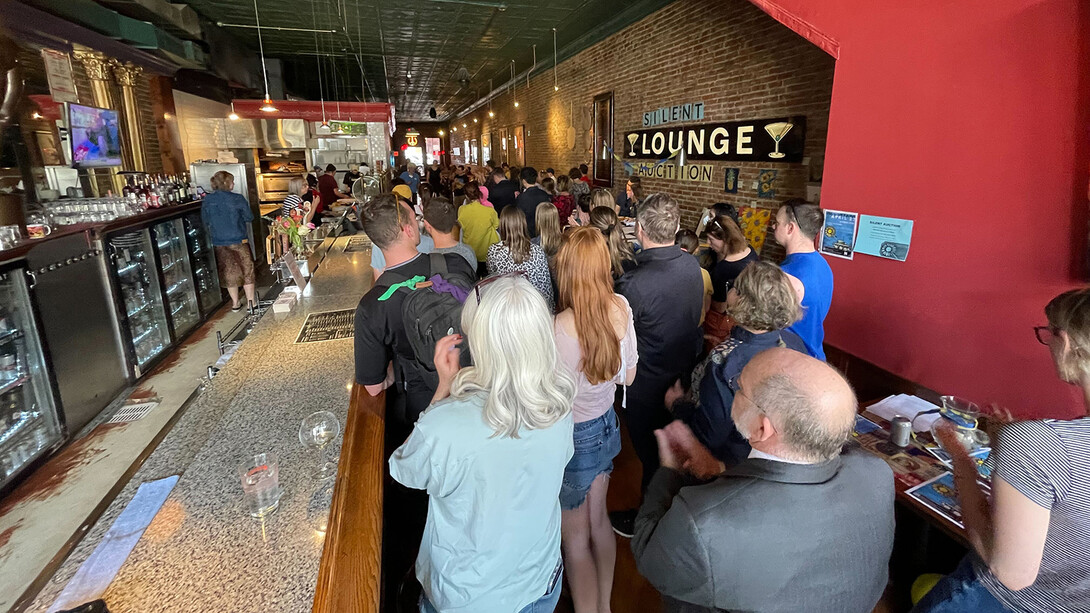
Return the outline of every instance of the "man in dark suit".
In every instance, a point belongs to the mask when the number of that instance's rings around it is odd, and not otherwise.
[[[520,179],[523,188],[516,201],[518,208],[526,215],[528,231],[530,237],[536,236],[536,210],[539,203],[552,201],[552,197],[538,185],[538,172],[533,167],[527,166],[520,171]]]
[[[753,448],[748,459],[726,470],[680,421],[656,432],[662,465],[648,488],[636,524],[632,546],[640,572],[663,594],[667,611],[691,613],[707,611],[745,611],[765,613],[870,613],[885,589],[894,531],[894,487],[892,471],[883,460],[858,447],[842,452],[853,430],[857,402],[849,384],[833,368],[801,352],[775,347],[755,356],[731,385],[737,388],[732,409],[734,422]],[[680,470],[700,478],[718,474],[712,482],[691,486]]]
[[[496,167],[492,172],[490,176],[491,184],[485,186],[489,189],[488,198],[489,202],[491,202],[498,213],[502,211],[506,206],[514,205],[518,194],[518,186],[516,181],[506,179],[502,168]]]

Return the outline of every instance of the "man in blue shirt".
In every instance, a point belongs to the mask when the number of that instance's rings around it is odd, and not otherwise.
[[[802,338],[810,355],[821,360],[826,359],[823,347],[824,331],[823,324],[830,308],[833,292],[833,276],[830,266],[815,249],[815,238],[822,228],[825,215],[819,206],[800,199],[791,199],[784,202],[777,211],[774,226],[774,236],[776,241],[785,248],[787,255],[781,266],[784,271],[800,281],[805,291],[802,300],[803,314],[800,320],[788,328]]]
[[[413,203],[415,203],[419,190],[420,180],[420,176],[417,172],[416,164],[411,162],[407,166],[406,171],[401,174],[399,178],[404,181],[406,185],[408,185],[412,193],[412,197]]]

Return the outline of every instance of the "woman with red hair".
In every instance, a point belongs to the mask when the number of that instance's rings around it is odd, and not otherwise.
[[[559,297],[554,329],[560,361],[576,378],[576,395],[573,405],[574,425],[574,454],[566,468],[560,494],[562,514],[562,548],[576,613],[609,611],[616,553],[616,545],[606,507],[606,497],[613,458],[620,452],[620,433],[613,405],[617,384],[628,385],[634,379],[638,357],[632,311],[624,297],[613,292],[610,251],[601,232],[591,226],[571,229],[565,237],[555,260],[556,278]]]

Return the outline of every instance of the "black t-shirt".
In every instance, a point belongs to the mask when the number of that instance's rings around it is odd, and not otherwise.
[[[751,249],[747,256],[737,261],[722,260],[717,263],[711,272],[713,292],[712,300],[716,302],[725,302],[727,293],[737,276],[750,264],[759,260],[757,253]]]
[[[501,212],[504,207],[515,204],[518,187],[514,181],[508,180],[503,180],[489,187],[488,201],[492,203],[497,212]]]
[[[389,288],[376,285],[364,295],[356,309],[354,343],[356,382],[362,385],[375,385],[383,382],[386,378],[387,364],[393,359],[397,385],[406,391],[407,403],[406,411],[411,423],[427,405],[435,390],[414,373],[411,368],[402,368],[398,361],[415,359],[406,334],[402,316],[404,301],[408,294],[406,290],[398,289],[385,301],[378,300]],[[407,262],[387,269],[409,276],[431,277],[430,257],[424,253]],[[476,277],[476,272],[460,254],[444,254],[449,272],[465,274],[471,279]]]
[[[426,177],[426,181],[433,189],[433,191],[437,191],[441,188],[442,182],[442,176],[441,169],[435,169],[428,167],[425,173]]]
[[[359,179],[362,175],[358,172],[347,171],[343,179],[343,184],[345,185],[347,194],[351,194],[352,187],[355,181]]]

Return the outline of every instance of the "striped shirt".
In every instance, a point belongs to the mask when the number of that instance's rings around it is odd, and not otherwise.
[[[296,194],[290,194],[285,197],[282,208],[282,216],[288,216],[295,210],[303,211],[303,201],[300,195]]]
[[[994,452],[996,473],[1034,503],[1051,511],[1041,564],[1036,580],[1031,586],[1015,591],[1008,589],[978,561],[976,570],[983,583],[993,595],[1012,611],[1040,613],[1084,613],[1090,611],[1090,417],[1069,420],[1049,420],[1020,422],[1006,426],[1000,431]]]

